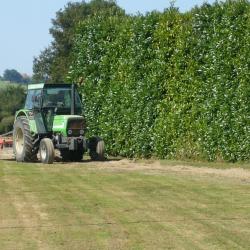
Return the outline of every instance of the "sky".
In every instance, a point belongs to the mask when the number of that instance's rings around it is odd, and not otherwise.
[[[41,51],[49,45],[52,40],[52,38],[49,33],[49,29],[51,26],[51,19],[55,17],[55,13],[60,9],[63,9],[69,0],[0,0],[0,75],[2,75],[5,69],[15,69],[21,73],[26,73],[32,76],[32,70],[33,58],[39,55]],[[121,7],[125,9],[128,14],[136,14],[137,12],[144,13],[148,11],[157,10],[162,11],[169,6],[169,0],[117,0],[117,4]],[[189,10],[196,5],[200,5],[205,1],[201,0],[175,0],[175,6],[179,7],[182,12]],[[208,0],[209,4],[214,0]],[[73,0],[72,2],[77,2]]]

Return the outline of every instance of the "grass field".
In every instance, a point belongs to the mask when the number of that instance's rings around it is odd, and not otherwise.
[[[6,87],[8,85],[6,84],[10,84],[0,80],[0,89],[2,89]]]
[[[249,249],[250,243],[250,169],[226,169],[200,168],[184,165],[147,162],[139,163],[126,160],[114,161],[102,163],[85,162],[77,164],[65,164],[59,163],[49,166],[39,164],[18,164],[13,161],[0,161],[0,243],[1,249],[168,249]]]
[[[23,85],[16,83],[11,83],[3,81],[0,80],[0,90],[6,88],[8,86],[23,86],[25,89],[25,85]]]

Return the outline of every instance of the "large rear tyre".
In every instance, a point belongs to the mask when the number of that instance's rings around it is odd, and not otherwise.
[[[32,162],[37,159],[36,157],[37,153],[35,151],[34,153],[33,143],[34,139],[32,135],[31,136],[30,128],[28,120],[25,116],[21,116],[16,119],[16,120],[14,124],[13,137],[13,152],[17,162]]]
[[[41,140],[39,149],[40,159],[42,163],[47,164],[53,164],[54,160],[55,154],[54,146],[52,140],[47,138],[45,138]]]
[[[105,148],[104,141],[99,137],[93,137],[89,139],[89,152],[91,159],[91,160],[96,161],[101,161],[105,160]]]

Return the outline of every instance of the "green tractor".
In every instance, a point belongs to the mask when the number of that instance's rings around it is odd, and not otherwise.
[[[85,138],[86,128],[85,118],[82,115],[82,105],[79,94],[77,90],[77,86],[73,84],[31,84],[29,86],[24,109],[17,111],[15,118],[13,134],[13,150],[15,158],[17,162],[32,162],[37,160],[38,154],[42,163],[49,164],[53,164],[55,157],[55,149],[59,150],[63,161],[81,161],[85,152],[89,150],[89,153],[92,160],[104,160],[104,143],[102,139],[98,137],[93,137],[88,140]]]

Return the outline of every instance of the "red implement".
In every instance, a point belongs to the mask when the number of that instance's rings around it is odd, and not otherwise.
[[[8,148],[13,146],[13,141],[12,137],[0,137],[0,149],[6,148],[6,147]]]

